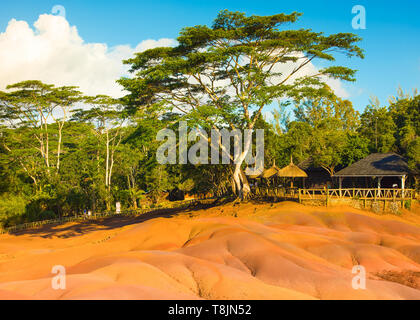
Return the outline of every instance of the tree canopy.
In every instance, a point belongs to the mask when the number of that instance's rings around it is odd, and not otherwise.
[[[73,86],[58,87],[35,79],[9,85],[4,92],[0,90],[0,223],[4,226],[25,222],[80,214],[89,209],[93,212],[114,210],[117,201],[125,208],[135,209],[189,193],[196,196],[249,196],[250,186],[243,172],[245,155],[255,149],[257,142],[251,131],[264,128],[264,161],[267,168],[275,163],[280,167],[289,164],[291,157],[296,164],[308,160],[330,175],[374,152],[397,152],[406,158],[412,171],[420,175],[420,94],[408,95],[401,90],[383,106],[374,96],[360,115],[358,111],[362,106],[355,106],[348,100],[338,97],[327,84],[329,78],[354,81],[355,70],[334,64],[337,54],[363,58],[363,51],[356,45],[361,38],[349,33],[325,34],[307,29],[294,30],[289,28],[302,15],[298,13],[264,16],[248,16],[243,13],[226,11],[219,13],[211,26],[200,25],[181,29],[176,46],[155,48],[141,52],[125,62],[131,67],[132,76],[117,80],[129,92],[124,98],[117,99],[103,95],[88,97]],[[161,164],[156,155],[161,143],[157,138],[158,131],[165,128],[177,130],[180,121],[186,121],[190,129],[199,128],[208,134],[211,129],[249,129],[251,135],[236,162],[227,164]],[[306,67],[318,60],[329,66],[309,73]],[[279,108],[272,110],[273,119],[265,119],[267,106]],[[176,137],[177,147],[181,138]],[[189,147],[195,141],[187,141]]]
[[[348,57],[363,57],[363,51],[355,44],[362,39],[353,34],[345,33],[327,35],[307,29],[291,30],[284,27],[297,21],[301,13],[281,14],[266,16],[247,16],[243,13],[224,10],[219,13],[211,27],[200,25],[182,29],[177,39],[178,43],[177,47],[160,47],[144,51],[124,62],[131,65],[131,71],[135,76],[131,78],[124,78],[119,81],[130,94],[127,98],[132,109],[154,108],[158,105],[168,112],[178,112],[193,125],[197,125],[204,128],[219,128],[226,127],[244,129],[253,129],[265,106],[279,99],[318,99],[323,96],[332,94],[325,84],[327,78],[354,81],[355,70],[342,66],[329,66],[310,74],[303,72],[306,66],[316,60],[335,61],[335,55],[340,52]],[[244,148],[236,163],[233,178],[240,196],[250,191],[245,180],[241,179],[240,168],[250,148],[249,142]]]

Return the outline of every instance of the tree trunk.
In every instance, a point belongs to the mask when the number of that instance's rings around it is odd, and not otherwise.
[[[236,195],[239,200],[246,200],[251,195],[251,191],[250,186],[245,174],[241,168],[241,164],[237,163],[239,164],[235,164],[235,169],[233,175],[233,182],[232,186],[234,187],[233,191]]]
[[[58,131],[59,139],[58,137],[57,155],[57,160],[56,171],[56,175],[58,175],[60,167],[61,148],[62,142],[62,131],[64,124],[65,123],[61,124],[59,122],[58,126],[59,132]]]
[[[233,179],[235,183],[236,190],[236,194],[239,200],[244,200],[249,197],[251,192],[249,184],[245,174],[244,173],[241,168],[242,164],[244,161],[247,155],[250,150],[252,141],[251,136],[252,138],[252,132],[248,130],[248,135],[245,139],[245,143],[244,148],[241,154],[234,165],[235,167],[233,175]]]
[[[106,198],[106,207],[107,211],[110,211],[111,209],[110,189],[109,180],[109,171],[110,163],[109,165],[110,157],[110,152],[109,147],[110,141],[109,136],[109,132],[110,131],[106,130],[106,154],[105,173],[105,178]]]
[[[237,163],[239,164],[235,164],[235,169],[233,175],[233,179],[235,187],[236,196],[240,199],[242,200],[243,198],[243,193],[240,176],[241,164]]]
[[[105,170],[105,186],[108,186],[109,164],[109,134],[107,130],[106,132],[106,153]]]

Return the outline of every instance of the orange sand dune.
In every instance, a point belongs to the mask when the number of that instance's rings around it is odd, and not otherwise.
[[[129,218],[119,217],[96,222],[76,223],[28,231],[22,234],[0,236],[0,299],[420,299],[420,246],[420,212],[406,212],[400,217],[389,215],[377,215],[347,207],[333,208],[315,208],[286,202],[277,204],[230,204],[209,209],[150,217]],[[63,265],[66,269],[66,290],[54,290],[51,284],[54,276],[51,272],[54,265]],[[352,289],[353,265],[362,265],[367,271],[366,289]]]

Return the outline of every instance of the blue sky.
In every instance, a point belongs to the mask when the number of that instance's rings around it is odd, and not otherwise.
[[[411,93],[414,88],[420,88],[420,20],[418,14],[420,10],[420,0],[411,0],[389,1],[385,0],[353,1],[275,1],[266,0],[262,1],[235,0],[227,1],[193,1],[189,0],[175,1],[162,0],[156,1],[100,1],[62,0],[52,1],[40,0],[36,1],[3,0],[0,15],[0,33],[4,32],[10,19],[25,20],[31,27],[38,19],[40,14],[49,13],[54,5],[63,5],[66,10],[66,18],[71,26],[76,26],[79,35],[86,43],[105,43],[110,47],[127,44],[134,47],[140,42],[147,39],[176,38],[181,27],[202,24],[210,24],[219,11],[225,9],[242,11],[248,14],[266,15],[296,11],[305,13],[294,27],[298,28],[303,27],[327,33],[352,32],[364,38],[360,45],[365,51],[366,58],[364,60],[341,57],[336,62],[358,70],[356,83],[343,84],[357,110],[362,111],[367,104],[371,95],[377,95],[382,103],[386,103],[389,97],[395,94],[398,86]],[[363,5],[366,9],[367,30],[353,30],[351,24],[353,17],[351,10],[354,5]]]

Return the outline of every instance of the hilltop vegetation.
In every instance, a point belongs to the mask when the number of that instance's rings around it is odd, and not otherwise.
[[[420,172],[420,94],[406,95],[400,90],[388,105],[381,106],[374,98],[360,115],[349,101],[338,98],[322,79],[329,77],[349,81],[354,81],[355,71],[342,66],[332,66],[321,70],[318,75],[296,78],[294,83],[286,82],[295,72],[288,75],[268,68],[282,64],[296,63],[299,69],[316,58],[333,62],[335,52],[343,52],[348,56],[363,57],[362,50],[355,45],[360,39],[350,33],[327,36],[307,30],[283,30],[283,25],[297,20],[299,14],[258,17],[224,11],[219,14],[212,27],[198,26],[181,30],[178,47],[147,50],[128,61],[134,74],[132,78],[119,80],[129,93],[125,98],[117,99],[105,96],[87,97],[75,87],[59,87],[32,80],[10,85],[0,96],[0,221],[5,225],[82,213],[86,208],[93,211],[114,210],[116,200],[125,208],[136,208],[146,202],[156,202],[174,189],[193,194],[240,194],[246,191],[246,184],[237,173],[245,165],[199,165],[161,164],[156,161],[156,151],[161,143],[155,139],[158,131],[164,128],[177,130],[179,121],[184,120],[191,126],[208,131],[213,128],[264,129],[266,167],[276,161],[278,166],[286,165],[292,156],[296,163],[312,157],[315,164],[322,167],[331,174],[339,167],[347,166],[373,152],[396,152],[406,157],[412,170]],[[272,121],[262,118],[264,107],[279,102]],[[191,76],[198,80],[192,83],[187,79]],[[181,105],[189,108],[180,113]],[[291,54],[301,52],[301,58]],[[200,77],[208,78],[200,84]],[[288,112],[292,106],[293,118]],[[273,79],[279,80],[274,86]]]

